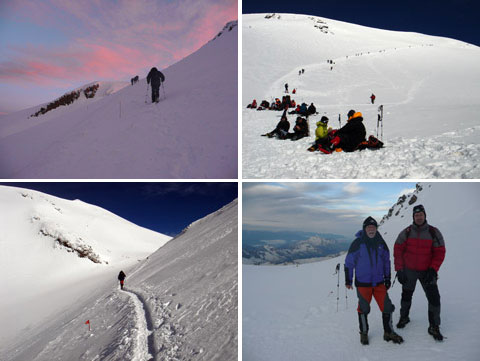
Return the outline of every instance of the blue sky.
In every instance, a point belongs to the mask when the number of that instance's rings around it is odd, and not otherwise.
[[[478,15],[480,11],[480,2],[476,0],[407,0],[399,1],[377,0],[318,0],[314,1],[304,0],[295,1],[287,0],[242,0],[242,13],[266,13],[271,12],[313,15],[382,29],[417,32],[425,34],[453,38],[480,46],[480,28],[478,24]]]
[[[411,182],[323,182],[319,183],[313,182],[257,183],[243,182],[243,229],[250,230],[263,230],[280,231],[284,230],[339,234],[349,237],[359,230],[365,218],[372,216],[379,222],[401,195],[413,191],[417,183]]]
[[[209,214],[219,209],[238,197],[238,187],[237,182],[213,183],[194,183],[188,182],[166,183],[158,182],[154,183],[122,182],[38,182],[20,183],[10,182],[0,184],[10,186],[31,189],[61,198],[70,200],[79,199],[87,203],[96,205],[105,209],[140,226],[171,236],[176,235],[192,222]]]

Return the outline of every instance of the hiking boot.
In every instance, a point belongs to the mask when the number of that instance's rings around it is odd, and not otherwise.
[[[404,328],[406,324],[407,324],[411,321],[410,320],[408,316],[404,317],[400,317],[399,321],[396,326],[398,328]]]
[[[394,343],[400,344],[404,341],[402,337],[393,331],[389,332],[384,332],[384,340],[388,342],[391,341]]]
[[[444,336],[440,333],[439,326],[430,326],[428,329],[428,333],[433,336],[434,339],[439,341],[443,341]]]
[[[313,145],[307,149],[308,151],[313,152],[317,149],[317,146]]]
[[[362,345],[367,345],[369,344],[368,333],[364,332],[360,332],[360,341]]]

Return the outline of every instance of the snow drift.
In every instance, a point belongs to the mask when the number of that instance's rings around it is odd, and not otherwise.
[[[42,326],[26,330],[8,347],[2,347],[0,358],[7,360],[137,360],[236,360],[238,347],[237,329],[238,325],[237,259],[238,209],[236,200],[221,209],[193,223],[185,231],[133,268],[125,269],[127,277],[124,291],[119,290],[115,273],[108,284],[104,282],[93,294],[84,295],[63,312],[47,319]],[[91,332],[85,323],[90,320]],[[50,294],[57,298],[58,292]]]
[[[286,14],[253,14],[243,16],[243,87],[242,91],[243,153],[243,178],[335,178],[339,179],[372,178],[479,178],[478,159],[480,155],[478,114],[480,110],[480,70],[480,48],[460,41],[414,33],[386,31],[313,16]],[[316,123],[324,114],[330,119],[329,126],[339,128],[338,114],[344,126],[347,112],[352,109],[363,113],[367,134],[377,135],[378,105],[384,105],[383,138],[386,146],[384,150],[325,155],[318,152],[310,153],[305,150],[314,142]],[[318,114],[310,118],[310,137],[295,142],[270,139],[259,136],[274,129],[279,120],[281,112],[249,110],[245,107],[255,98],[259,104],[264,99],[270,102],[277,97],[282,98],[285,83],[289,84],[290,91],[297,88],[297,93],[291,96],[297,102],[315,103]],[[373,93],[377,96],[375,104],[371,104],[369,96]],[[289,119],[292,128],[296,117],[290,114]],[[302,67],[306,71],[299,76]]]
[[[381,314],[373,299],[369,319],[370,346],[362,346],[359,341],[356,292],[346,291],[344,284],[344,273],[340,273],[340,289],[337,313],[337,277],[334,273],[337,263],[344,264],[345,256],[316,263],[295,266],[243,266],[243,361],[265,360],[303,360],[405,360],[405,354],[409,359],[422,360],[478,360],[480,353],[477,340],[480,336],[477,316],[480,311],[480,286],[475,280],[478,269],[478,256],[480,245],[477,240],[480,229],[478,221],[478,205],[480,201],[480,183],[425,183],[404,201],[394,205],[390,216],[384,218],[379,230],[390,249],[393,275],[393,245],[399,232],[412,223],[412,208],[419,203],[425,206],[428,223],[439,228],[444,237],[447,251],[445,260],[440,269],[438,282],[441,299],[442,332],[447,338],[441,343],[436,342],[428,333],[427,301],[421,286],[417,285],[410,314],[411,321],[404,329],[396,330],[406,341],[401,345],[384,342]],[[401,293],[401,287],[397,281],[388,293],[396,308],[394,315],[394,325],[398,321]],[[413,196],[417,197],[416,202],[409,203]]]
[[[197,51],[175,64],[162,71],[166,78],[161,94],[165,91],[166,98],[157,104],[151,104],[145,77],[132,86],[121,87],[118,83],[100,84],[100,96],[90,99],[80,98],[68,106],[61,106],[37,117],[29,117],[39,110],[43,105],[0,117],[0,178],[7,178],[174,178],[237,178],[237,21],[227,24],[220,34]]]

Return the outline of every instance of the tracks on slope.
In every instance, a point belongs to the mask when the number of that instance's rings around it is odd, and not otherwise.
[[[135,348],[135,360],[151,360],[156,361],[156,349],[153,331],[153,323],[150,310],[142,295],[132,290],[125,289],[122,291],[128,294],[135,306],[136,318],[136,322],[138,333]]]

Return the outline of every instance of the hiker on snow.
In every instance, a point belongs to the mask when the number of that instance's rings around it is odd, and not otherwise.
[[[289,133],[286,137],[290,139],[293,141],[298,140],[308,135],[308,125],[306,119],[305,119],[301,117],[297,117],[296,122],[296,124],[293,129],[295,133]]]
[[[286,83],[285,86],[285,92],[288,93],[288,83]]]
[[[147,76],[147,84],[151,84],[152,94],[152,103],[157,102],[158,104],[159,98],[159,90],[161,83],[165,81],[165,78],[162,72],[161,72],[155,67],[153,67],[150,71]]]
[[[334,137],[331,141],[329,146],[326,152],[331,152],[337,148],[341,148],[344,152],[351,152],[355,151],[359,144],[365,140],[366,130],[363,121],[362,113],[351,110],[348,113],[348,117],[347,124],[345,125],[334,133]]]
[[[126,277],[125,273],[121,270],[118,276],[118,279],[120,282],[121,289],[123,290],[124,285],[124,281]]]
[[[286,114],[284,113],[281,118],[280,122],[277,125],[275,129],[268,133],[262,135],[262,136],[266,136],[270,138],[277,136],[278,139],[282,139],[283,140],[287,138],[289,127],[290,129],[290,123],[288,122]]]
[[[322,116],[321,120],[316,123],[317,127],[315,133],[316,138],[315,142],[308,150],[313,152],[321,147],[322,148],[326,148],[328,145],[328,134],[332,129],[328,127],[328,121],[329,121],[328,117],[324,116]]]
[[[376,97],[372,92],[371,98],[370,96],[371,102],[373,105],[374,103],[374,102],[376,98]]]
[[[390,255],[388,247],[382,237],[377,231],[377,221],[373,218],[368,216],[363,223],[361,235],[352,242],[348,251],[345,261],[345,284],[348,289],[352,289],[352,283],[354,271],[355,271],[355,284],[359,301],[357,310],[358,314],[360,331],[360,342],[364,345],[369,345],[368,334],[369,327],[367,317],[370,311],[370,303],[373,295],[382,313],[383,326],[384,330],[384,340],[396,343],[403,343],[403,338],[393,331],[392,320],[392,314],[395,308],[390,299],[387,292],[391,285]]]
[[[444,238],[438,229],[428,224],[426,220],[426,213],[423,205],[418,205],[413,208],[413,224],[401,231],[396,240],[394,248],[394,262],[397,273],[398,280],[402,285],[402,289],[400,317],[397,327],[402,329],[410,321],[409,316],[409,312],[417,280],[419,280],[425,292],[428,302],[428,314],[429,324],[428,333],[433,336],[436,340],[443,340],[443,337],[439,330],[440,322],[440,297],[437,282],[439,269],[443,262],[446,252]]]

